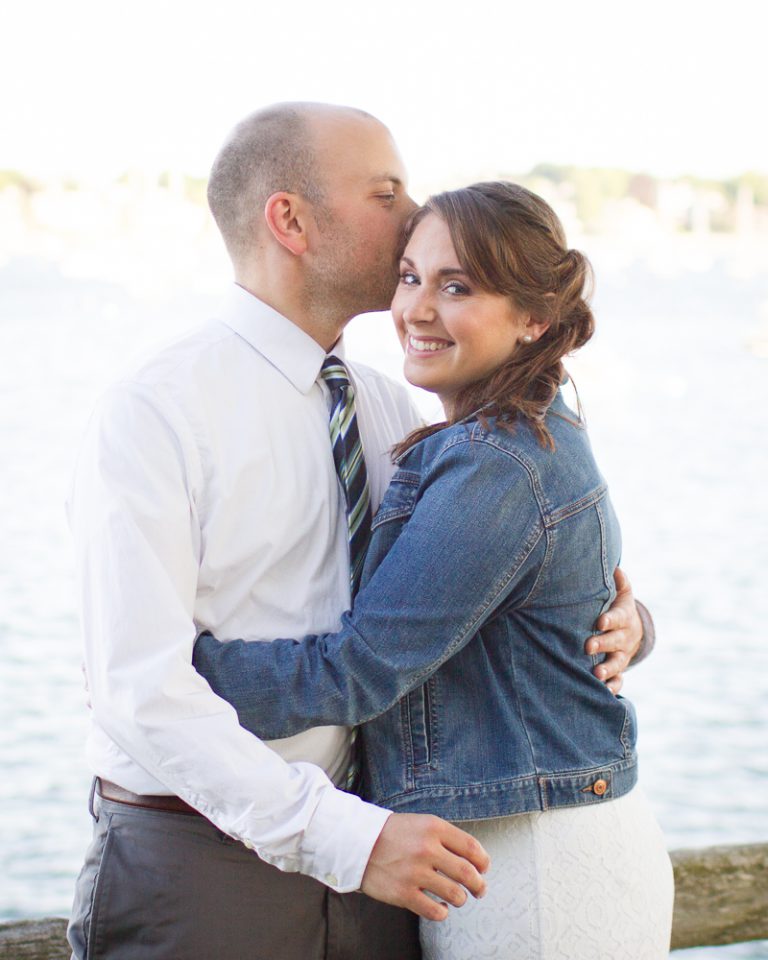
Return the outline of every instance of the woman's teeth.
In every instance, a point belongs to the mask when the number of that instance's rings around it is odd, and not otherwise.
[[[452,345],[447,341],[424,340],[418,340],[412,337],[409,337],[409,346],[414,350],[421,352],[432,352],[448,348]]]

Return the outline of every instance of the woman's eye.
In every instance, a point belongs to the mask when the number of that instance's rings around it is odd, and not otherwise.
[[[416,285],[418,282],[418,278],[415,273],[408,271],[403,271],[400,275],[400,282],[405,285]]]
[[[397,195],[393,192],[388,193],[380,194],[377,196],[382,200],[390,203],[395,201]]]
[[[451,281],[444,288],[445,291],[453,295],[467,295],[470,291],[465,285],[455,281]]]

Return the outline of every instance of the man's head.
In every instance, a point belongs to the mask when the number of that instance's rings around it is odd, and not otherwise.
[[[320,204],[322,200],[316,169],[316,157],[308,134],[307,113],[302,104],[285,103],[271,106],[248,115],[233,129],[215,160],[210,175],[207,192],[210,209],[233,258],[239,258],[251,251],[264,223],[264,209],[267,199],[274,193],[285,191],[302,195],[310,202]]]
[[[233,131],[214,162],[208,189],[209,204],[239,275],[252,275],[258,264],[269,260],[271,270],[287,268],[313,310],[336,314],[341,322],[358,313],[388,307],[396,281],[395,257],[405,219],[414,206],[406,192],[404,167],[387,128],[369,114],[350,108],[320,104],[286,103],[263,109],[244,119]]]

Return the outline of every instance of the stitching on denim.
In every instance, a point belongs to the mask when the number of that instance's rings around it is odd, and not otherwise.
[[[610,776],[612,783],[624,774],[633,772],[637,767],[637,755],[633,752],[631,756],[600,765],[560,774],[541,774],[535,773],[508,779],[467,784],[460,787],[425,785],[416,789],[373,798],[372,802],[386,806],[401,800],[413,800],[419,796],[440,799],[456,799],[482,797],[495,798],[512,791],[518,791],[533,788],[540,798],[540,785],[542,781],[555,787],[561,787],[569,781],[579,781],[600,775]]]
[[[579,513],[604,499],[607,494],[607,485],[602,484],[591,492],[578,500],[572,503],[560,508],[552,513],[545,519],[548,526],[552,526]]]
[[[381,526],[394,520],[411,516],[413,512],[413,504],[390,508],[388,511],[379,511],[372,522],[371,527],[371,532],[377,529]]]
[[[554,542],[555,532],[554,528],[545,526],[544,533],[546,540],[545,554],[534,582],[528,594],[517,604],[512,609],[518,610],[523,608],[535,597],[554,554]]]
[[[390,483],[401,482],[407,484],[418,485],[421,481],[421,473],[419,472],[400,469],[395,472],[391,478]]]
[[[529,734],[528,727],[526,723],[521,701],[519,696],[516,696],[516,704],[519,720],[529,745],[530,754],[535,767],[538,767],[538,762],[532,740]],[[515,691],[520,690],[523,686],[518,683],[517,674],[517,666],[516,659],[514,655],[514,645],[510,643],[508,646],[508,663],[512,674]],[[508,639],[511,631],[511,625],[508,621],[505,625]]]
[[[395,483],[401,484],[406,488],[403,492],[407,497],[406,501],[384,509],[379,508],[373,519],[371,526],[372,532],[382,525],[394,520],[410,516],[415,506],[415,494],[421,482],[421,474],[413,471],[397,470],[390,481],[390,486]]]
[[[625,715],[620,738],[624,751],[625,758],[629,758],[633,755],[634,749],[629,737],[628,732],[630,726],[633,722],[632,712],[630,708],[627,704],[623,704],[625,712]]]
[[[601,562],[604,584],[608,592],[608,601],[612,597],[614,583],[612,573],[608,571],[607,546],[607,534],[604,514],[601,508],[601,501],[598,501],[593,505],[598,518],[601,540]]]
[[[435,463],[439,462],[443,455],[460,443],[481,443],[495,450],[499,453],[516,462],[527,474],[533,491],[539,513],[543,521],[548,516],[551,509],[545,494],[541,486],[539,475],[534,463],[520,451],[512,451],[496,442],[494,437],[482,434],[478,436],[474,435],[470,438],[460,437],[455,437],[450,440],[435,458]]]
[[[496,582],[490,589],[487,597],[476,609],[472,615],[458,630],[453,639],[445,648],[441,662],[448,660],[462,644],[467,639],[476,634],[485,617],[486,611],[498,607],[506,589],[511,581],[528,558],[544,532],[543,526],[536,525],[529,535],[528,539],[522,546],[520,560],[512,565]],[[415,682],[419,682],[433,673],[434,666],[431,664],[413,678]]]
[[[412,762],[414,773],[428,769],[433,770],[438,768],[436,761],[437,756],[438,736],[437,684],[434,673],[420,686],[410,691],[406,698],[414,697],[421,701],[422,725],[424,746],[423,751],[423,758],[417,762],[415,758],[415,746],[413,742],[415,724],[409,710],[411,736]]]
[[[424,685],[422,684],[409,691],[406,697],[408,703],[409,723],[409,734],[411,758],[411,763],[414,779],[418,773],[428,762],[428,753],[426,731],[425,710]],[[418,722],[417,717],[421,718]]]
[[[414,751],[412,739],[412,729],[410,705],[407,693],[400,700],[400,721],[402,729],[401,736],[401,741],[405,746],[406,757],[404,757],[403,782],[413,790],[415,782],[413,773],[414,767]]]
[[[428,716],[428,724],[425,732],[427,745],[427,761],[430,769],[438,769],[439,721],[439,712],[437,706],[437,680],[434,673],[424,684],[425,694],[425,716]]]

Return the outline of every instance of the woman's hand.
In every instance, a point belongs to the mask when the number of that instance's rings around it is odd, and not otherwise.
[[[618,694],[623,684],[623,673],[639,650],[643,640],[644,628],[632,591],[629,580],[621,569],[617,568],[614,575],[617,591],[616,597],[611,607],[597,620],[596,629],[602,631],[599,635],[592,636],[586,641],[585,652],[590,655],[605,653],[607,658],[593,669],[594,674],[600,679],[604,681],[614,694]]]

